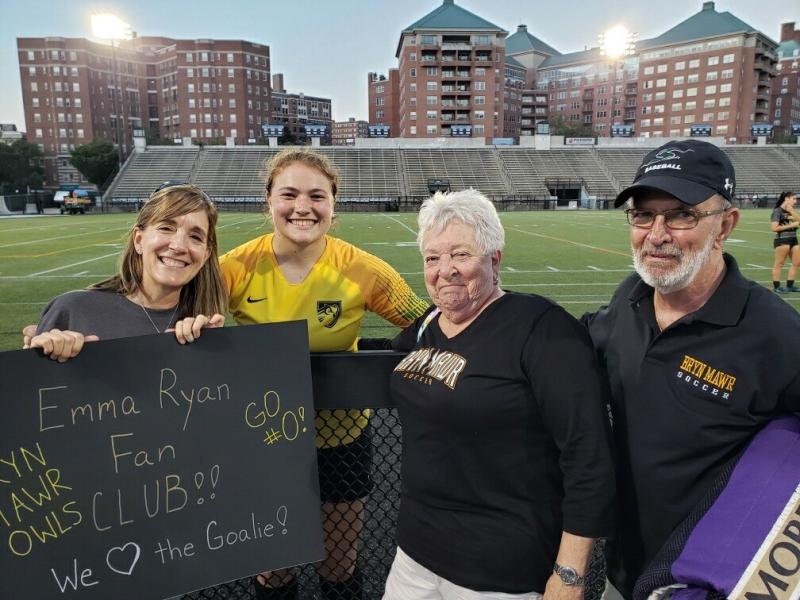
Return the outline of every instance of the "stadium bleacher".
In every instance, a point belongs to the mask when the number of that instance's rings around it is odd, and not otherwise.
[[[648,149],[615,147],[533,149],[521,147],[488,147],[482,148],[345,148],[322,147],[318,150],[328,156],[340,171],[339,198],[380,200],[424,197],[429,194],[428,183],[431,179],[447,179],[452,190],[475,188],[494,198],[528,196],[541,198],[550,196],[548,188],[581,187],[587,196],[600,198],[613,196],[632,181],[637,167]],[[107,201],[144,201],[159,183],[169,179],[185,179],[200,186],[215,199],[257,202],[262,198],[264,163],[278,151],[264,146],[231,148],[210,146],[203,149],[151,147],[131,157],[106,193]],[[782,191],[800,188],[800,146],[724,146],[737,171],[737,191],[741,194],[775,195]]]

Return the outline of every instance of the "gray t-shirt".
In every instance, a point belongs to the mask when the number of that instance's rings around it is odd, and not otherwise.
[[[791,222],[790,215],[787,211],[785,211],[780,207],[778,206],[773,209],[770,221],[777,223],[781,226],[789,224]],[[790,229],[777,232],[776,238],[781,239],[791,239],[797,237],[797,229]]]
[[[114,292],[97,290],[79,290],[65,293],[56,297],[45,307],[37,328],[37,334],[54,329],[77,331],[85,335],[93,334],[104,340],[160,333],[174,325],[175,310],[171,308],[166,310],[147,309],[129,300],[124,296]]]

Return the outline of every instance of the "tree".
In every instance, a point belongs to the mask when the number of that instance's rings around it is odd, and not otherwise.
[[[74,148],[71,152],[70,162],[88,181],[98,186],[102,186],[118,165],[118,154],[116,149],[110,141],[100,138],[96,138],[91,142]]]
[[[0,143],[0,186],[3,192],[24,192],[29,188],[41,189],[43,182],[42,153],[38,146],[21,139],[9,145]]]
[[[550,117],[551,135],[555,135],[567,137],[595,137],[591,127],[578,122],[568,122],[561,116]]]

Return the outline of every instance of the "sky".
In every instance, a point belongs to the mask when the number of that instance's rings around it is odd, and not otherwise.
[[[126,21],[137,34],[192,39],[198,38],[241,39],[270,46],[271,73],[283,73],[287,91],[331,98],[334,120],[367,119],[367,72],[385,73],[397,64],[395,53],[401,30],[439,6],[442,0],[224,0],[0,0],[0,123],[14,123],[24,130],[24,118],[15,38],[54,36],[91,38],[90,14],[112,12]],[[597,45],[597,34],[621,23],[644,39],[658,35],[700,10],[703,0],[590,0],[456,0],[457,4],[514,34],[519,24],[526,24],[530,33],[565,54]],[[795,21],[800,27],[800,3],[796,0],[716,0],[717,12],[727,11],[779,42],[781,23]]]

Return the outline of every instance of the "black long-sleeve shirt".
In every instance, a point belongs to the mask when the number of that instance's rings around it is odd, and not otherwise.
[[[542,592],[551,573],[563,530],[587,538],[609,534],[614,493],[613,472],[603,398],[590,340],[582,326],[561,308],[538,296],[507,293],[487,307],[464,331],[449,339],[439,329],[437,316],[424,330],[417,344],[417,333],[424,316],[394,339],[394,349],[411,351],[393,372],[391,388],[403,425],[402,497],[397,532],[398,545],[413,559],[448,580],[474,590],[513,593]]]

